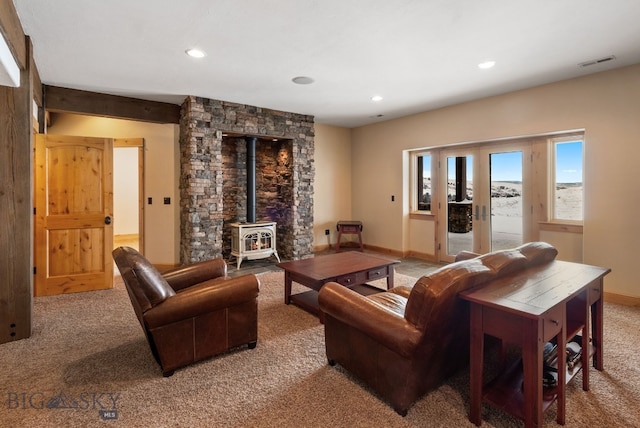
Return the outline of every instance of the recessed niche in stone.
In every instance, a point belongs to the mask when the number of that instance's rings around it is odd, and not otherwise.
[[[180,182],[180,215],[181,229],[180,252],[182,264],[224,256],[230,250],[227,223],[246,220],[246,169],[241,169],[246,159],[245,136],[258,137],[256,148],[256,220],[277,221],[278,252],[283,259],[294,260],[311,256],[313,252],[313,189],[315,172],[314,159],[314,118],[310,116],[190,96],[185,101],[181,109],[180,140],[181,177]]]

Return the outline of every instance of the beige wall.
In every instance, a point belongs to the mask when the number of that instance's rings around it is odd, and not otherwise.
[[[54,114],[47,132],[51,134],[74,135],[94,137],[125,138],[145,138],[144,162],[145,161],[144,193],[145,254],[153,264],[179,264],[179,239],[180,235],[179,218],[179,177],[178,126],[171,124],[160,124],[68,114]],[[171,197],[171,205],[163,205],[163,197]],[[153,197],[153,205],[145,204],[148,197]],[[114,216],[114,225],[119,221]]]
[[[138,147],[114,147],[113,152],[113,185],[114,201],[113,212],[114,218],[118,219],[113,225],[113,232],[115,236],[120,235],[139,234],[138,207],[139,202],[138,167]]]
[[[408,158],[406,150],[578,129],[585,129],[585,210],[584,233],[582,237],[543,233],[540,238],[551,241],[560,248],[561,254],[576,254],[582,242],[584,263],[613,268],[605,283],[605,291],[640,298],[640,284],[635,280],[636,214],[640,209],[636,160],[640,158],[640,120],[640,65],[620,69],[516,92],[353,129],[316,124],[315,148],[314,245],[316,249],[325,249],[329,242],[323,232],[329,228],[331,244],[336,240],[335,222],[342,219],[356,219],[364,222],[363,238],[366,244],[400,253],[414,252],[430,254],[435,252],[435,226],[421,221],[419,227],[409,221],[408,202]],[[154,205],[149,206],[145,216],[148,254],[154,263],[178,263],[179,228],[177,199],[179,170],[178,159],[177,126],[65,115],[52,124],[48,132],[76,135],[123,137],[144,137],[147,143],[145,155],[147,164],[146,196],[154,196]],[[171,208],[158,203],[165,195],[173,198]]]
[[[145,138],[145,254],[152,262],[158,264],[179,264],[179,241],[180,237],[179,216],[179,168],[178,127],[173,125],[161,125],[132,121],[68,114],[55,114],[47,132],[53,134],[92,136],[119,138]],[[316,170],[314,204],[314,248],[323,249],[336,241],[335,224],[339,219],[351,219],[351,129],[315,124],[315,154]],[[171,197],[172,203],[169,207],[161,203],[164,196]],[[146,204],[147,197],[153,197],[154,204],[150,205]],[[325,234],[326,229],[330,230],[329,239]]]
[[[340,220],[351,220],[352,212],[351,183],[351,130],[344,128],[325,125],[315,124],[315,149],[314,214],[314,249],[319,250],[326,249],[330,243],[335,244],[337,236],[336,223]],[[325,234],[326,228],[331,232],[329,238]]]
[[[636,280],[637,239],[638,233],[637,218],[640,207],[638,168],[637,163],[640,158],[640,64],[616,70],[596,74],[410,116],[354,129],[352,133],[352,215],[366,224],[366,244],[402,252],[410,250],[405,169],[408,161],[402,150],[580,129],[585,129],[585,213],[583,243],[583,259],[585,263],[609,267],[613,271],[605,280],[605,291],[636,297],[640,296],[640,282]],[[320,170],[325,166],[319,163],[316,170]],[[391,202],[391,195],[395,195],[395,202]]]
[[[552,245],[557,249],[559,254],[557,258],[566,261],[582,263],[583,261],[583,235],[575,233],[545,231],[540,231],[539,240],[550,243]]]

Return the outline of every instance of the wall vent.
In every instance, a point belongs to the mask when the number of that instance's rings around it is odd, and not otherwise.
[[[586,67],[611,61],[616,59],[615,55],[611,55],[606,57],[594,60],[587,61],[579,64],[578,65],[583,68]]]

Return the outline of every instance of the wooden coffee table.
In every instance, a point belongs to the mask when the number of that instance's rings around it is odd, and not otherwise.
[[[275,264],[285,271],[285,287],[284,300],[287,305],[292,303],[322,318],[317,299],[318,292],[326,282],[337,282],[361,294],[366,295],[381,291],[380,289],[366,284],[367,282],[383,278],[387,278],[387,289],[392,288],[394,280],[394,265],[400,261],[364,253],[351,251]],[[291,295],[293,281],[312,289],[311,291]]]

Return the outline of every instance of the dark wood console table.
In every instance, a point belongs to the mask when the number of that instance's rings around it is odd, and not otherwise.
[[[470,421],[480,426],[482,400],[523,420],[526,427],[532,427],[541,422],[543,413],[553,402],[557,400],[557,422],[563,425],[565,421],[565,386],[581,369],[583,373],[583,390],[589,390],[589,359],[593,357],[593,366],[598,370],[603,370],[602,346],[603,332],[603,279],[610,269],[569,262],[555,261],[517,274],[506,276],[483,287],[462,292],[460,297],[470,302]],[[506,370],[483,387],[483,351],[485,334],[522,346],[522,362]],[[545,342],[555,338],[559,350],[558,354],[563,357],[567,340],[578,334],[582,336],[582,353],[581,360],[572,371],[566,370],[566,358],[557,358],[558,386],[550,391],[543,391],[543,349]]]

